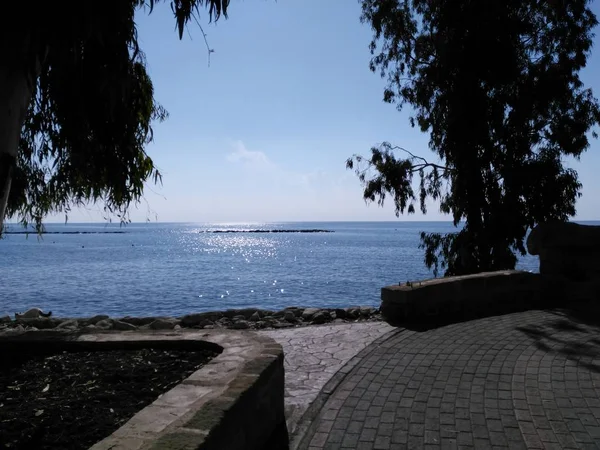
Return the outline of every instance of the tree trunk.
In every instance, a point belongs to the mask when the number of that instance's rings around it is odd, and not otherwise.
[[[13,171],[17,161],[19,141],[22,127],[25,119],[28,106],[32,96],[33,84],[28,78],[26,71],[3,66],[0,69],[0,234],[4,223],[11,185]]]

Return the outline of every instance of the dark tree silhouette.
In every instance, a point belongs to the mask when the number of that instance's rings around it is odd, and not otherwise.
[[[0,19],[0,213],[0,229],[6,217],[16,216],[25,224],[33,222],[40,229],[43,217],[49,213],[68,211],[72,206],[97,201],[103,202],[106,212],[124,219],[130,205],[140,200],[145,182],[150,179],[159,180],[160,175],[144,149],[146,144],[152,140],[152,121],[165,119],[167,113],[154,99],[152,82],[147,72],[143,53],[139,46],[134,15],[137,9],[144,7],[151,13],[158,0],[115,0],[100,2],[17,2]],[[207,8],[211,20],[226,16],[229,0],[171,0],[170,4],[180,39],[187,23],[197,18],[203,8]]]
[[[347,161],[348,168],[355,170],[363,185],[365,200],[383,203],[387,193],[393,198],[397,214],[414,212],[416,202],[425,213],[427,199],[439,200],[442,213],[452,214],[454,225],[463,224],[461,229],[447,235],[421,233],[421,246],[425,251],[425,264],[437,274],[441,268],[447,276],[514,268],[518,253],[525,254],[524,238],[529,227],[548,220],[566,220],[575,214],[575,204],[582,188],[576,172],[563,164],[563,156],[578,158],[589,146],[589,132],[600,122],[600,106],[590,90],[584,87],[578,75],[589,55],[597,21],[586,0],[462,0],[451,2],[436,0],[362,0],[362,20],[373,28],[371,70],[388,79],[383,101],[396,104],[399,110],[406,104],[413,108],[412,125],[430,134],[429,146],[440,165],[410,154],[394,152],[397,148],[388,143],[372,148],[370,158],[355,156]],[[419,189],[413,190],[413,178],[416,173],[420,181]]]

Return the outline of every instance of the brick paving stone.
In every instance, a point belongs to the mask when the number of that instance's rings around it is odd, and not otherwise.
[[[600,327],[585,323],[559,311],[530,311],[454,324],[421,332],[406,330],[393,334],[387,340],[372,345],[337,388],[351,392],[350,396],[335,404],[335,391],[315,419],[314,437],[303,440],[320,449],[331,448],[408,449],[525,449],[600,448]],[[362,412],[360,418],[352,414],[353,410]]]

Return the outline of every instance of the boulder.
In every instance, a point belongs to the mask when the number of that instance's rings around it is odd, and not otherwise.
[[[304,308],[302,308],[294,306],[289,306],[291,307],[286,307],[283,311],[284,315],[284,317],[287,312],[292,312],[295,316],[296,317],[301,317],[304,311]]]
[[[375,308],[367,306],[364,306],[360,307],[360,315],[363,317],[369,317],[375,312]]]
[[[336,308],[334,311],[336,315],[336,318],[340,319],[344,319],[346,316],[346,310],[342,308]]]
[[[111,329],[113,325],[113,320],[111,319],[104,319],[99,321],[94,325],[97,327],[97,328],[105,330]]]
[[[186,315],[181,318],[181,325],[187,327],[192,327],[198,325],[202,322],[207,320],[213,322],[214,322],[224,316],[219,312],[207,312],[205,313],[200,313],[190,314]]]
[[[11,317],[9,315],[5,315],[5,316],[0,317],[0,324],[9,323],[13,322],[12,321]]]
[[[6,328],[3,332],[3,333],[8,334],[17,334],[26,331],[24,326],[20,325],[20,324],[16,326],[11,328]]]
[[[360,313],[360,308],[354,307],[349,307],[351,308],[346,308],[346,318],[349,319],[356,319],[359,317]]]
[[[64,319],[48,318],[36,318],[32,319],[19,319],[15,322],[24,325],[22,326],[31,327],[35,327],[39,329],[50,329],[54,328],[64,321]]]
[[[227,310],[222,313],[223,316],[229,318],[229,319],[234,318],[237,316],[243,316],[244,320],[249,318],[250,316],[256,312],[257,312],[257,309],[253,308],[247,308],[245,309],[233,309]]]
[[[251,326],[249,324],[247,321],[243,320],[237,320],[239,321],[235,321],[231,326],[232,329],[240,330],[247,329]]]
[[[288,310],[288,311],[285,312],[283,319],[288,322],[293,323],[297,322],[297,320],[296,316],[293,311]]]
[[[128,323],[136,326],[137,327],[150,324],[159,318],[155,317],[135,317],[127,316],[117,320],[121,322],[123,322]]]
[[[305,308],[302,314],[302,318],[305,320],[311,320],[315,314],[319,313],[321,310],[318,308]]]
[[[253,313],[249,318],[250,321],[257,322],[261,320],[261,317],[258,311],[257,311]]]
[[[136,326],[130,323],[117,320],[113,321],[112,327],[114,330],[125,331],[130,331],[137,330]]]
[[[177,324],[175,320],[171,320],[159,318],[155,320],[149,324],[149,328],[155,330],[172,330],[175,326]]]
[[[74,319],[70,319],[65,321],[64,321],[57,326],[56,329],[69,329],[74,330],[72,329],[77,329],[79,326],[78,320]]]
[[[312,316],[312,323],[315,324],[321,324],[325,323],[329,321],[330,317],[329,313],[326,311],[320,311],[318,312]]]
[[[109,317],[108,315],[100,314],[98,315],[96,315],[88,319],[87,322],[89,324],[94,325],[100,321],[109,319]]]

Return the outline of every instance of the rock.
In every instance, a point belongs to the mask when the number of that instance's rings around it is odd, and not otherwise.
[[[219,312],[208,312],[206,313],[199,313],[186,315],[181,318],[181,325],[187,327],[192,327],[200,324],[201,322],[206,321],[214,322],[218,320],[223,317],[223,314]]]
[[[248,329],[250,326],[248,322],[244,320],[238,320],[232,324],[231,328],[239,330]]]
[[[11,323],[12,321],[11,317],[9,315],[5,315],[5,316],[0,317],[0,324],[7,323]]]
[[[293,324],[286,322],[277,322],[272,324],[272,327],[278,329],[286,328],[290,328],[294,326]]]
[[[23,332],[25,332],[25,328],[21,325],[17,325],[17,326],[11,328],[7,328],[4,332],[6,334],[17,334]]]
[[[286,311],[283,318],[288,322],[294,323],[298,321],[297,320],[296,316],[293,311],[287,310],[289,311]]]
[[[286,307],[283,311],[284,317],[287,312],[292,312],[295,316],[296,317],[301,317],[304,311],[304,308],[302,308],[294,306],[289,306],[291,307]]]
[[[88,332],[94,331],[99,329],[96,325],[90,324],[81,328],[82,331],[90,331]]]
[[[74,319],[72,319],[64,321],[57,326],[56,329],[77,329],[79,325],[78,320]]]
[[[52,318],[38,318],[36,319],[20,319],[16,320],[16,322],[25,326],[33,326],[39,329],[49,329],[54,328],[64,321],[64,318],[63,320]]]
[[[171,330],[175,327],[176,323],[174,320],[162,319],[160,318],[155,320],[148,325],[150,329],[157,330]]]
[[[330,318],[331,320],[335,320],[337,319],[337,315],[335,311],[333,311],[328,314],[330,314]]]
[[[346,308],[346,318],[351,319],[356,319],[359,317],[360,313],[360,308],[352,307],[348,308]]]
[[[302,314],[302,319],[307,320],[311,320],[315,314],[319,313],[321,310],[317,308],[305,308]]]
[[[113,320],[111,319],[105,319],[96,323],[95,326],[98,328],[106,330],[111,329],[113,324]]]
[[[151,323],[160,318],[162,319],[162,317],[135,317],[127,316],[117,320],[121,322],[123,322],[128,323],[136,326],[137,327],[150,324]]]
[[[34,307],[30,309],[23,313],[15,313],[15,318],[18,319],[36,319],[42,317],[48,318],[52,315],[52,311],[45,313],[39,308]]]
[[[203,326],[203,329],[213,329],[216,327],[214,326],[216,325],[211,324]]]
[[[312,323],[315,324],[322,324],[328,321],[329,319],[329,315],[330,314],[325,311],[320,311],[318,312],[312,316]]]
[[[237,316],[243,316],[244,321],[245,320],[247,319],[258,310],[254,308],[248,308],[246,309],[233,309],[227,310],[222,313],[224,317],[226,317],[230,319],[234,318]]]
[[[181,325],[177,324],[174,326],[174,330],[180,330],[182,328]]]
[[[88,319],[87,322],[88,324],[95,325],[100,321],[109,319],[109,316],[107,315],[99,314],[101,315],[96,315]]]
[[[360,315],[364,317],[368,317],[374,313],[375,312],[375,308],[366,306],[362,306],[364,307],[360,307]]]
[[[256,322],[260,321],[261,317],[258,311],[257,311],[253,313],[249,318],[250,321]]]
[[[113,322],[112,327],[114,330],[125,331],[130,331],[137,330],[136,326],[127,322],[119,321],[120,320],[116,320],[114,321]]]
[[[256,323],[255,321],[255,326],[257,329],[261,329],[266,327],[267,326],[266,322],[262,321],[257,321]]]
[[[240,321],[246,320],[246,317],[243,315],[238,315],[234,316],[231,320],[235,321],[233,322]]]
[[[346,317],[346,310],[341,308],[336,308],[334,311],[336,315],[336,318],[343,319]]]
[[[341,323],[345,323],[345,321],[344,320],[340,318],[336,318],[333,322],[338,324]]]

